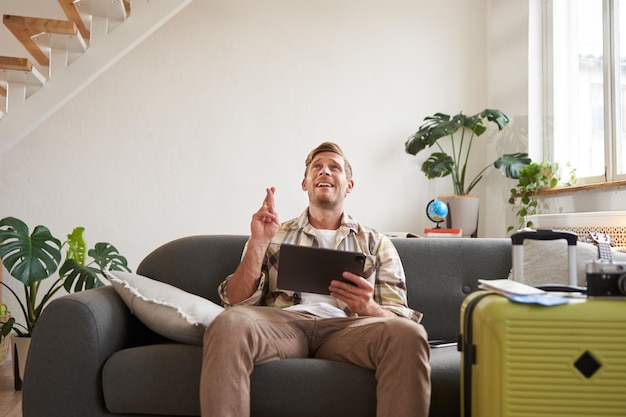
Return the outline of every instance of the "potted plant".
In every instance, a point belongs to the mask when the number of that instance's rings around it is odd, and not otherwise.
[[[545,161],[541,163],[532,162],[527,166],[520,170],[517,184],[510,191],[510,196],[508,203],[513,206],[517,219],[517,229],[528,228],[532,228],[533,224],[527,217],[537,214],[537,210],[538,202],[536,197],[541,190],[553,188],[558,185],[561,179],[559,165],[555,162]],[[574,184],[576,180],[575,169],[571,169],[569,181],[565,185],[569,186]],[[514,230],[516,226],[508,226],[507,232]]]
[[[433,152],[422,165],[421,169],[429,179],[451,176],[454,196],[468,196],[474,188],[481,180],[485,172],[493,166],[497,168],[508,178],[517,178],[521,169],[530,163],[530,159],[526,153],[518,153],[504,154],[475,174],[471,174],[467,171],[474,140],[486,132],[485,121],[494,123],[500,132],[510,123],[510,118],[500,110],[486,109],[472,116],[467,116],[461,112],[453,116],[441,113],[426,117],[416,133],[409,137],[405,144],[405,151],[410,154],[415,155],[428,148],[436,147],[437,151]],[[478,199],[474,198],[473,204],[475,213],[473,225],[477,224]],[[454,210],[450,206],[450,215],[461,212],[468,210]],[[449,144],[445,145],[449,152],[444,147],[442,138],[449,138]],[[465,230],[464,235],[473,233]],[[456,227],[452,219],[452,227]]]
[[[84,227],[75,228],[64,243],[52,235],[47,227],[40,225],[36,226],[31,234],[27,225],[22,221],[11,216],[0,220],[0,257],[10,275],[22,283],[24,291],[21,295],[3,282],[1,283],[15,298],[25,318],[25,323],[18,323],[13,316],[5,322],[0,323],[0,334],[4,335],[13,330],[17,336],[29,338],[32,334],[43,309],[56,293],[62,289],[68,292],[86,290],[104,285],[104,269],[129,271],[126,258],[119,254],[116,248],[108,243],[98,243],[91,249],[87,251],[87,245],[83,237]],[[45,292],[40,293],[42,281],[52,276],[54,281]],[[16,389],[20,389],[21,385],[17,378],[20,374],[16,374]],[[63,247],[66,247],[65,259],[61,264]],[[24,361],[20,361],[20,367],[23,371]]]

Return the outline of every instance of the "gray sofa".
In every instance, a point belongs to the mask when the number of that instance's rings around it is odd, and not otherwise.
[[[153,333],[134,317],[111,286],[63,296],[53,301],[44,311],[33,337],[25,373],[23,392],[23,417],[169,416],[199,416],[198,385],[201,360],[201,347],[171,342]],[[459,330],[459,308],[464,296],[477,289],[477,278],[491,279],[507,277],[511,266],[511,244],[509,239],[448,239],[394,238],[393,242],[401,257],[407,277],[409,306],[424,313],[423,323],[432,339],[456,340]],[[343,363],[312,359],[289,359],[256,366],[251,377],[251,395],[252,417],[356,417],[375,416],[375,379],[372,371]],[[147,256],[138,267],[137,273],[166,282],[219,303],[216,287],[238,264],[246,236],[215,235],[186,237],[163,245]],[[430,417],[458,417],[460,392],[459,370],[460,355],[456,347],[432,348],[432,397]]]

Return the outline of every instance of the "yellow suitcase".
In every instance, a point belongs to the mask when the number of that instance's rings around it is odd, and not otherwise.
[[[501,295],[486,291],[479,291],[468,295],[461,307],[461,331],[459,346],[461,353],[461,408],[463,417],[565,417],[582,416],[589,417],[626,416],[626,297],[615,299],[588,299],[584,297],[572,297],[567,304],[548,307],[532,304],[516,303]]]
[[[550,307],[515,303],[500,295],[487,292],[478,292],[470,295],[463,304],[461,312],[462,328],[461,342],[462,356],[461,378],[462,416],[467,417],[493,417],[584,416],[589,417],[626,416],[626,300],[599,300],[573,299],[567,304]]]

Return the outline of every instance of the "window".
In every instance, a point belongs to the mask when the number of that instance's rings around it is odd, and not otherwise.
[[[548,160],[555,161],[562,167],[569,163],[575,170],[580,184],[598,183],[609,181],[626,180],[626,60],[626,0],[544,0],[544,133],[544,154]]]

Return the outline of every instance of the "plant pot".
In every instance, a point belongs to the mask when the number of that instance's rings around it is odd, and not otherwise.
[[[479,206],[480,200],[478,197],[464,196],[450,196],[446,197],[440,197],[439,200],[444,201],[448,206],[449,213],[446,219],[446,228],[461,228],[463,237],[476,237],[476,235],[478,224]]]
[[[11,335],[7,335],[7,336],[1,338],[0,343],[0,363],[4,362],[3,361],[8,359],[10,350],[12,345],[11,342]],[[7,319],[9,316],[8,314],[4,316],[0,316],[0,321],[4,321],[5,316]]]
[[[11,337],[13,346],[12,355],[14,374],[14,390],[21,390],[23,384],[24,372],[29,349],[31,341],[31,337],[24,337],[12,335]]]

